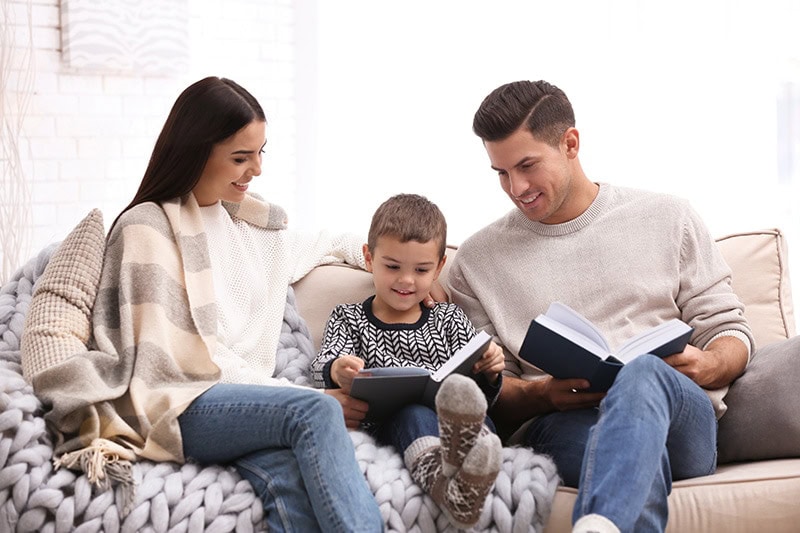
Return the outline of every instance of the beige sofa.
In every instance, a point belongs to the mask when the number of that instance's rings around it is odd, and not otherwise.
[[[722,464],[714,475],[675,483],[669,500],[670,516],[667,531],[676,533],[703,532],[800,532],[800,447],[795,458]],[[745,313],[752,326],[758,346],[763,346],[795,335],[795,322],[791,290],[786,267],[786,244],[783,236],[777,229],[731,235],[718,239],[718,245],[733,271],[733,288],[746,305]],[[317,348],[329,313],[337,303],[361,301],[373,292],[369,273],[341,265],[330,265],[317,268],[295,285],[298,309],[307,322]],[[559,486],[545,533],[571,531],[571,512],[576,496],[574,489]],[[458,251],[452,246],[447,253],[452,258]],[[447,277],[447,265],[442,275]],[[768,440],[772,435],[762,435]]]

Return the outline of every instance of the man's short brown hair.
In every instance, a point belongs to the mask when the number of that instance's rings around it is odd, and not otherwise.
[[[536,138],[552,146],[557,146],[566,130],[576,125],[573,108],[565,93],[557,87],[547,82],[541,81],[519,81],[506,84],[497,88],[486,97],[475,114],[473,122],[473,132],[485,142],[499,141],[506,138],[523,126]]]

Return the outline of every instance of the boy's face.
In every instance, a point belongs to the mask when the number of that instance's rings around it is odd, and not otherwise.
[[[364,245],[364,254],[368,271],[372,272],[376,295],[373,305],[373,312],[382,315],[381,320],[389,318],[397,322],[416,321],[420,311],[419,304],[428,294],[434,282],[438,277],[445,262],[445,258],[439,259],[439,244],[432,240],[425,243],[414,241],[402,242],[391,235],[378,238],[373,254],[369,252],[367,245]]]

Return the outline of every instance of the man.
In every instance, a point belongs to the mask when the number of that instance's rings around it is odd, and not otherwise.
[[[580,140],[571,105],[563,91],[545,81],[504,84],[488,95],[474,116],[473,130],[483,141],[492,166],[516,209],[471,236],[460,246],[448,278],[454,302],[462,306],[476,327],[495,335],[507,350],[506,378],[492,415],[497,423],[515,431],[514,440],[553,457],[566,484],[580,489],[573,515],[574,531],[664,531],[667,520],[667,500],[672,480],[711,474],[716,468],[716,417],[725,411],[720,400],[729,384],[743,372],[754,344],[741,304],[730,287],[730,272],[703,223],[686,201],[670,196],[589,181],[578,159]],[[685,351],[663,358],[643,354],[623,367],[608,393],[586,392],[589,382],[579,379],[554,379],[516,357],[531,319],[544,312],[552,301],[563,302],[599,326],[614,347],[638,332],[672,318],[680,318],[696,329]]]

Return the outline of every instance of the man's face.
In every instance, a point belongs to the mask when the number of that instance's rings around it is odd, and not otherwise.
[[[484,143],[493,169],[497,171],[500,179],[501,186],[517,207],[528,219],[547,224],[555,224],[568,221],[580,215],[581,211],[571,208],[570,195],[573,184],[571,162],[577,155],[577,131],[573,129],[567,130],[558,146],[552,146],[537,139],[527,129],[521,128],[505,139],[498,141],[488,141]]]

